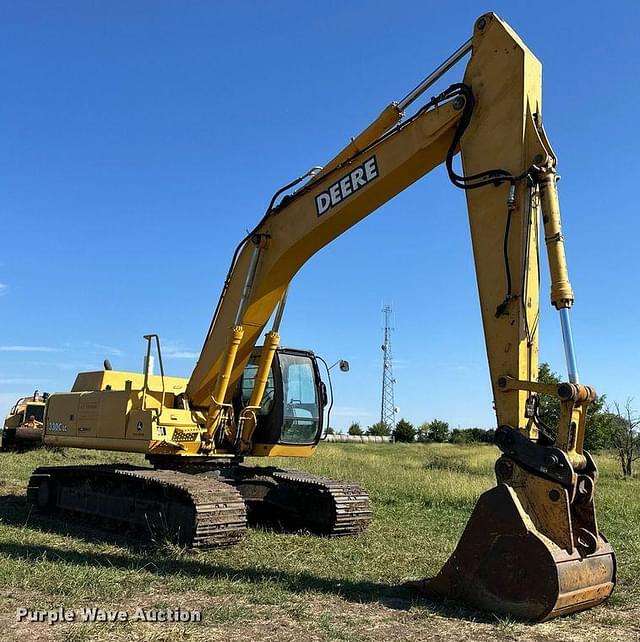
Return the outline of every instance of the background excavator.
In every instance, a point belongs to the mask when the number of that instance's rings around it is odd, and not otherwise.
[[[615,556],[596,523],[594,495],[598,474],[593,458],[583,449],[586,411],[596,392],[579,381],[568,314],[575,298],[567,274],[557,190],[556,157],[542,126],[540,63],[507,24],[490,12],[477,20],[471,38],[401,101],[392,103],[323,168],[316,167],[276,192],[259,224],[238,244],[197,364],[189,380],[164,376],[158,336],[148,334],[148,354],[155,340],[162,375],[108,371],[79,374],[71,392],[51,395],[46,406],[45,443],[63,446],[145,453],[153,467],[101,466],[41,467],[34,472],[27,491],[30,501],[50,514],[62,511],[148,527],[163,525],[171,535],[193,547],[237,542],[245,526],[245,509],[266,514],[267,519],[290,519],[311,530],[332,534],[358,533],[371,518],[367,495],[357,484],[325,480],[298,472],[242,465],[243,457],[310,456],[322,434],[322,411],[327,396],[316,359],[311,352],[280,348],[278,331],[291,279],[313,254],[440,164],[445,164],[451,182],[466,193],[485,338],[497,420],[496,443],[503,453],[496,463],[497,486],[481,495],[456,550],[436,577],[415,584],[430,596],[463,600],[484,609],[530,620],[542,620],[597,605],[609,596],[615,584]],[[551,280],[551,304],[559,311],[570,381],[554,387],[538,383],[539,247],[541,232],[547,251]],[[463,80],[423,103],[411,116],[404,114],[443,74],[470,52]],[[538,417],[538,394],[557,396],[562,408],[558,426],[548,427]],[[255,347],[271,317],[273,321],[261,347]],[[462,174],[453,166],[456,153],[462,156]]]
[[[21,450],[41,447],[43,438],[44,414],[48,393],[41,393],[37,390],[30,396],[18,399],[5,419],[0,442],[1,450]]]

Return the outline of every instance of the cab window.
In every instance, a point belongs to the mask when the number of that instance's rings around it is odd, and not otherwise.
[[[311,443],[315,441],[319,427],[321,411],[316,386],[316,376],[311,359],[306,356],[280,353],[280,363],[283,380],[284,411],[283,418],[283,423],[280,441],[284,443]]]

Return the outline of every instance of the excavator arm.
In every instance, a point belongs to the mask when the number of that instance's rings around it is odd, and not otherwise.
[[[538,234],[539,204],[545,194],[556,206],[545,209],[545,235],[549,246],[553,304],[566,309],[574,303],[566,269],[555,182],[555,158],[541,125],[541,65],[515,33],[492,13],[478,20],[473,38],[403,100],[390,104],[370,126],[297,191],[270,205],[262,220],[238,246],[212,323],[186,391],[191,406],[208,409],[213,431],[222,419],[221,407],[229,404],[241,374],[271,315],[279,305],[283,306],[287,288],[294,275],[312,255],[436,167],[445,162],[453,183],[466,191],[479,292],[498,424],[519,427],[535,438],[535,426],[530,416],[531,392],[499,385],[502,376],[517,381],[535,381],[537,368],[539,298]],[[411,118],[403,119],[403,112],[452,64],[471,51],[463,83],[457,84],[427,102]],[[465,177],[458,177],[453,167],[453,155],[461,151]]]
[[[594,498],[597,470],[591,456],[583,450],[586,410],[596,392],[579,383],[568,314],[574,298],[567,272],[557,193],[556,158],[542,127],[541,64],[507,25],[492,13],[477,19],[472,38],[404,99],[387,107],[379,117],[322,169],[316,168],[297,182],[298,189],[278,201],[279,191],[259,224],[238,246],[209,332],[185,393],[190,406],[207,412],[205,446],[214,449],[218,433],[232,434],[242,453],[250,455],[255,419],[279,337],[278,328],[290,280],[313,254],[437,166],[445,164],[452,183],[466,193],[481,308],[498,428],[495,442],[504,453],[496,465],[497,486],[481,496],[455,552],[437,577],[418,584],[427,594],[462,599],[484,608],[538,621],[598,604],[612,592],[615,579],[615,557],[596,524]],[[542,239],[546,247],[551,281],[551,301],[560,314],[570,382],[555,387],[538,384],[539,248]],[[236,417],[231,398],[259,337],[275,310],[274,326],[266,336],[250,402]],[[403,111],[420,97],[443,73],[471,51],[464,78],[406,118]],[[542,393],[555,395],[561,401],[561,420],[554,435],[537,418],[537,396]],[[453,158],[461,151],[462,173],[458,175]]]

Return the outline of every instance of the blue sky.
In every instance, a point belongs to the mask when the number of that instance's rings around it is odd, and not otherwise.
[[[399,8],[384,1],[303,3],[285,2],[37,2],[0,1],[0,67],[4,93],[0,106],[0,217],[4,239],[0,256],[0,411],[5,412],[12,399],[33,389],[68,390],[77,370],[98,369],[106,356],[117,369],[140,369],[146,332],[161,334],[169,373],[188,376],[207,328],[235,243],[260,217],[274,190],[312,165],[323,164],[387,104],[403,95],[469,37],[475,17],[490,8],[509,21],[544,64],[544,122],[560,161],[560,193],[570,272],[577,298],[573,319],[581,378],[617,401],[640,395],[640,337],[637,331],[640,218],[635,186],[638,173],[637,80],[639,4],[635,3],[556,3],[551,11],[535,11],[531,2],[457,3],[405,2]],[[312,258],[293,281],[281,333],[284,345],[311,347],[328,360],[350,359],[352,372],[335,374],[336,407],[332,424],[341,429],[355,419],[370,425],[380,414],[382,304],[392,302],[395,312],[396,401],[402,415],[417,423],[438,416],[457,426],[492,426],[494,421],[463,195],[438,169]],[[548,280],[544,275],[541,356],[564,374],[558,318],[548,304]],[[462,78],[460,66],[442,84]]]

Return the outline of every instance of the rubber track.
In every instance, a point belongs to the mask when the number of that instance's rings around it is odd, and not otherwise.
[[[318,497],[318,491],[324,496],[330,495],[333,501],[333,515],[329,518],[331,522],[323,525],[321,530],[330,537],[353,536],[364,531],[372,519],[372,513],[368,493],[356,482],[336,480],[321,477],[297,470],[283,470],[272,473],[273,478],[279,482],[293,484],[309,491],[308,495],[309,503],[306,510],[312,515],[316,513],[313,503]]]
[[[128,510],[135,514],[137,501],[168,505],[167,513],[171,513],[171,502],[175,502],[175,513],[182,515],[178,533],[169,534],[170,539],[192,548],[206,548],[232,545],[240,540],[246,530],[246,510],[244,502],[238,491],[231,486],[205,475],[192,475],[170,470],[157,470],[142,468],[97,465],[97,466],[40,467],[32,474],[27,491],[28,501],[37,506],[39,488],[42,482],[49,479],[61,485],[65,478],[69,478],[76,493],[87,487],[82,481],[81,477],[94,486],[110,488],[118,487],[118,499],[123,502],[129,501]],[[89,514],[101,518],[112,526],[126,521],[90,509],[86,511],[76,510],[56,505],[49,508],[47,512],[72,511],[75,518]]]

